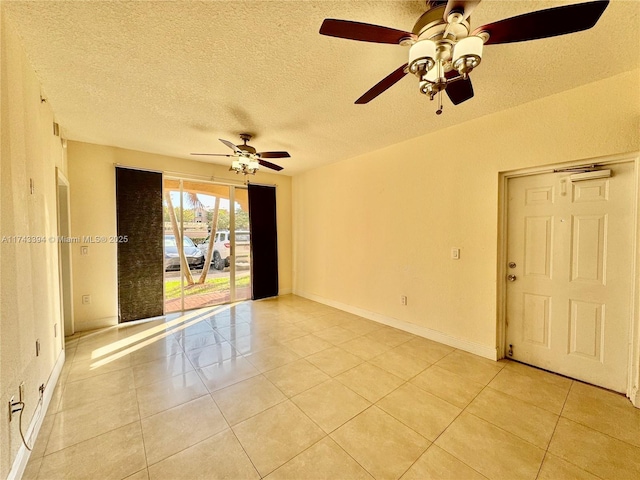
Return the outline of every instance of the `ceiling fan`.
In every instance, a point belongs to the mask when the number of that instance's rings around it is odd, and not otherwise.
[[[366,104],[395,84],[409,72],[418,76],[420,92],[430,96],[431,101],[438,95],[440,108],[435,113],[442,114],[441,94],[444,90],[455,106],[473,97],[474,91],[468,74],[481,63],[483,45],[511,43],[545,38],[587,30],[595,25],[609,4],[608,0],[561,6],[532,12],[491,23],[471,30],[469,16],[481,0],[426,0],[427,10],[416,22],[411,32],[403,31],[381,26],[347,20],[325,19],[320,29],[320,34],[335,37],[368,42],[394,44],[410,47],[408,62],[391,73],[356,100],[355,104]]]
[[[234,158],[231,166],[229,170],[234,171],[238,174],[255,174],[261,166],[278,171],[284,170],[282,167],[262,159],[265,158],[287,158],[291,155],[285,151],[277,151],[257,152],[255,148],[246,143],[251,140],[252,135],[247,133],[241,133],[240,138],[245,142],[241,145],[235,145],[231,142],[223,139],[218,139],[224,144],[233,150],[234,154],[197,153],[193,153],[190,155],[221,156]]]

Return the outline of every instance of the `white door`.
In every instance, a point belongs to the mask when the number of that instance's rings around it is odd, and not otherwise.
[[[512,178],[508,180],[507,275],[507,346],[513,359],[621,392],[626,392],[627,386],[631,306],[633,221],[633,163],[626,163],[608,167],[612,172],[610,178],[570,181],[570,172],[552,173]]]

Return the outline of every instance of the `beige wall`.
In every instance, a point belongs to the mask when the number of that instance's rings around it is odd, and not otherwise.
[[[498,211],[499,172],[527,167],[565,162],[640,150],[640,72],[636,70],[621,75],[436,132],[362,156],[297,175],[293,178],[294,291],[311,298],[367,314],[371,317],[400,324],[442,340],[448,338],[471,351],[488,356],[495,354],[496,342]],[[451,260],[451,247],[461,248],[461,260]],[[400,295],[408,295],[408,306],[401,306]],[[455,107],[450,107],[443,115],[455,115]]]
[[[69,142],[68,149],[69,175],[71,198],[71,220],[72,236],[111,236],[116,234],[115,164],[158,171],[175,172],[209,178],[215,175],[215,181],[237,184],[242,178],[228,171],[228,167],[195,161],[164,156],[117,148],[77,142]],[[77,330],[85,330],[111,324],[117,321],[117,246],[113,244],[93,244],[89,246],[89,256],[80,256],[80,244],[73,244],[72,250],[75,326]],[[255,183],[276,184],[278,233],[279,283],[281,293],[292,292],[291,177],[271,174],[261,171],[257,176],[249,179]],[[91,305],[82,305],[81,296],[89,293],[93,299]]]
[[[39,396],[37,387],[44,382],[50,390],[55,386],[47,383],[62,349],[57,243],[47,241],[43,243],[14,243],[7,239],[13,236],[35,236],[48,238],[57,235],[56,196],[56,167],[65,169],[64,151],[58,138],[53,135],[53,116],[49,104],[40,102],[40,85],[23,51],[17,35],[1,18],[0,84],[1,88],[0,235],[5,240],[0,243],[0,403],[3,407],[0,417],[0,478],[6,478],[15,460],[21,445],[17,418],[8,423],[7,405],[12,394],[18,399],[18,385],[24,381],[26,406],[23,419],[23,429],[25,433],[33,417]],[[40,340],[41,354],[36,358],[35,351],[36,338]],[[30,195],[30,179],[34,179],[35,191]],[[54,338],[54,325],[57,325],[58,336]]]

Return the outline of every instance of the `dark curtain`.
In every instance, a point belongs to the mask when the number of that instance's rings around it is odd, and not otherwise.
[[[249,216],[251,233],[252,257],[252,300],[278,296],[278,266],[277,243],[276,210],[276,191],[275,187],[248,184]]]
[[[125,322],[163,315],[163,224],[162,173],[116,167],[117,236],[117,251],[119,322]]]

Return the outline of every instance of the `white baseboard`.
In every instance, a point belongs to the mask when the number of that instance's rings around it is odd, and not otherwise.
[[[636,408],[640,408],[640,389],[636,387],[637,388],[633,388],[629,396],[630,399],[632,403]]]
[[[75,323],[75,333],[95,330],[103,328],[110,327],[118,325],[118,319],[117,315],[112,317],[107,317],[89,320]]]
[[[65,351],[63,348],[60,354],[45,386],[44,394],[42,404],[37,407],[33,415],[30,423],[25,433],[25,437],[30,445],[34,445],[45,417],[48,408],[65,362]],[[22,444],[21,444],[8,476],[6,480],[17,480],[21,479],[30,457],[31,452]]]
[[[368,319],[438,342],[479,356],[493,360],[497,360],[497,349],[494,347],[490,347],[461,339],[449,335],[432,329],[370,311],[315,295],[304,292],[294,291],[294,294]]]

